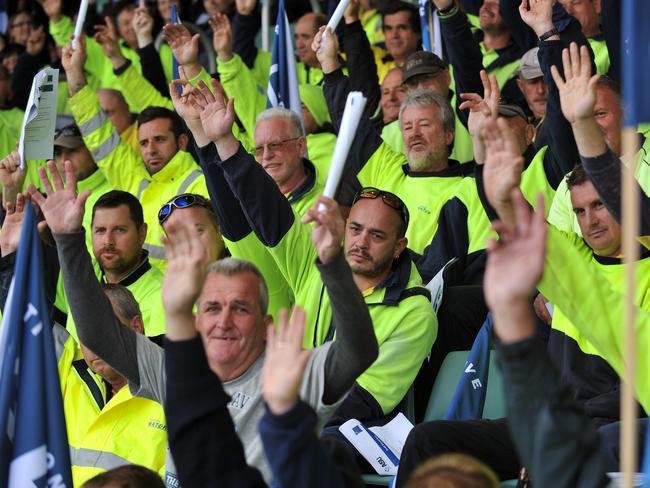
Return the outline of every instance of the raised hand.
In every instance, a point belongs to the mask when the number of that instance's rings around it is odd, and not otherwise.
[[[599,78],[599,74],[591,75],[591,62],[587,46],[581,46],[579,51],[576,43],[571,43],[569,49],[564,49],[562,53],[563,65],[565,80],[555,65],[551,67],[551,73],[559,91],[562,111],[566,119],[572,124],[579,120],[593,118],[593,110],[596,98],[596,84]]]
[[[333,200],[324,196],[319,196],[317,201],[311,209],[309,209],[301,221],[305,224],[311,222],[315,223],[312,230],[312,241],[317,250],[320,261],[325,264],[331,261],[340,253],[345,230],[345,223],[340,211],[338,204]],[[324,211],[319,211],[320,205],[324,206]]]
[[[55,162],[50,160],[47,164],[47,172],[44,167],[39,168],[39,175],[42,185],[46,192],[46,199],[31,183],[27,190],[32,200],[41,208],[47,224],[53,233],[62,234],[81,232],[86,201],[91,193],[87,190],[77,196],[77,180],[71,161],[65,161],[64,168],[65,186]],[[52,181],[48,179],[48,171]]]
[[[199,43],[200,37],[198,33],[192,36],[189,30],[182,24],[166,24],[163,28],[163,38],[169,45],[172,50],[174,56],[180,65],[198,65]]]
[[[6,206],[6,215],[0,231],[0,249],[2,257],[10,254],[16,251],[18,247],[24,218],[25,198],[23,194],[19,193],[16,198],[16,203],[8,202]]]
[[[233,99],[227,100],[221,86],[217,80],[213,79],[211,81],[214,94],[203,81],[199,82],[198,90],[192,100],[198,110],[205,135],[211,140],[217,143],[225,138],[232,137],[232,128],[235,118],[234,103]]]
[[[237,12],[241,15],[251,15],[255,9],[257,4],[257,0],[236,0],[236,8]]]
[[[175,111],[183,118],[193,135],[198,146],[203,147],[211,142],[205,135],[202,125],[198,105],[194,100],[196,96],[197,89],[192,86],[187,80],[183,66],[179,66],[179,70],[180,80],[174,80],[170,83],[169,88],[171,98]],[[178,87],[182,88],[181,94],[179,95]]]
[[[512,210],[510,197],[513,189],[519,187],[523,165],[523,158],[518,149],[516,138],[504,119],[500,118],[496,120],[488,120],[483,130],[483,136],[486,152],[485,163],[483,174],[485,193],[489,202],[496,210],[502,220],[506,223],[511,223]]]
[[[316,52],[317,58],[321,65],[323,72],[327,74],[334,71],[340,67],[340,63],[338,59],[339,47],[338,39],[335,33],[329,28],[325,26],[322,26],[315,36],[311,46],[312,50]],[[323,43],[323,35],[325,32],[327,28],[327,34]]]
[[[62,14],[62,0],[38,0],[38,2],[42,7],[44,11],[48,18],[54,22],[60,21]]]
[[[135,10],[135,14],[132,21],[132,25],[136,35],[139,49],[151,44],[154,41],[152,32],[153,32],[154,21],[147,8],[144,0],[140,0],[139,7]]]
[[[179,222],[174,224],[170,223],[166,229],[166,235],[162,239],[166,252],[167,266],[162,289],[162,298],[167,321],[167,334],[171,340],[180,340],[194,337],[195,333],[192,309],[200,294],[206,277],[208,262],[208,253],[200,237],[189,222]]]
[[[554,0],[522,0],[519,9],[520,15],[523,21],[535,32],[538,37],[547,32],[553,29],[552,14]],[[553,40],[555,38],[548,38]]]
[[[500,89],[495,75],[488,76],[486,70],[481,70],[480,75],[484,90],[483,97],[475,93],[464,93],[460,95],[463,101],[459,106],[460,110],[470,109],[468,121],[468,130],[471,136],[480,136],[485,121],[490,118],[495,118],[498,114],[498,108],[500,96]]]
[[[62,48],[61,62],[66,74],[69,93],[71,97],[84,87],[86,83],[84,72],[84,66],[87,58],[86,49],[86,38],[83,34],[77,39],[76,48],[73,49],[71,41]]]
[[[20,168],[20,159],[17,151],[13,151],[0,161],[0,182],[6,194],[12,193],[14,194],[20,191],[25,179],[25,171]],[[7,200],[13,201],[13,197]]]
[[[210,18],[208,23],[213,33],[212,41],[214,49],[220,61],[226,62],[233,58],[233,45],[231,24],[227,16],[218,12]]]
[[[351,0],[344,12],[344,18],[345,24],[350,24],[355,22],[359,20],[359,15],[360,7],[359,0]]]
[[[36,56],[41,53],[45,45],[46,37],[44,26],[39,26],[39,27],[31,29],[26,45],[26,50],[28,54],[32,56]]]
[[[106,25],[95,25],[94,27],[96,31],[94,38],[101,46],[105,54],[112,62],[114,68],[117,68],[123,65],[126,61],[121,51],[119,44],[119,37],[115,25],[110,17],[104,17]]]
[[[484,279],[484,288],[487,305],[494,311],[506,311],[516,303],[525,302],[527,308],[536,285],[541,278],[544,268],[546,237],[546,227],[543,196],[539,195],[537,199],[538,210],[534,213],[524,198],[519,188],[514,188],[510,197],[513,203],[515,219],[513,225],[506,225],[498,221],[493,225],[501,238],[497,241],[492,240],[488,244],[488,254]]]
[[[279,324],[277,328],[272,324],[267,327],[267,339],[263,373],[263,397],[271,412],[276,415],[280,415],[290,410],[299,401],[299,390],[307,363],[311,354],[311,350],[302,350],[305,320],[306,316],[304,310],[295,305],[290,319],[287,321],[287,310],[280,310]]]

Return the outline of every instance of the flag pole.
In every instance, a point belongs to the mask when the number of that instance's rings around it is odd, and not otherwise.
[[[433,6],[431,2],[427,2],[427,18],[429,29],[429,38],[431,50],[432,54],[436,52],[433,16]]]
[[[635,298],[636,276],[636,263],[639,258],[639,243],[637,239],[639,232],[639,199],[638,185],[635,179],[636,154],[638,150],[638,136],[635,125],[623,128],[622,137],[624,159],[629,164],[622,164],[622,214],[623,250],[625,269],[624,347],[624,375],[622,379],[621,397],[620,468],[623,473],[625,488],[632,488],[634,476],[637,470],[637,415],[634,391],[636,368],[636,309]]]

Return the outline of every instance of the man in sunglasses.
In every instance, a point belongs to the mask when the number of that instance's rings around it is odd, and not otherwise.
[[[166,234],[170,226],[174,226],[181,222],[186,222],[194,229],[208,252],[208,262],[213,262],[225,255],[225,246],[221,235],[219,222],[212,208],[210,201],[201,195],[186,193],[177,196],[162,206],[158,214],[159,222]]]
[[[355,284],[364,296],[370,311],[379,346],[379,357],[367,371],[357,378],[357,383],[333,418],[332,424],[338,424],[352,417],[365,421],[381,421],[396,408],[407,392],[436,336],[437,324],[427,291],[410,259],[405,234],[409,225],[409,213],[402,200],[393,194],[376,188],[364,188],[358,195],[351,209],[345,230],[343,253],[352,271]],[[203,108],[202,129],[214,143],[206,146],[216,148],[219,160],[202,161],[214,206],[221,223],[225,238],[233,241],[252,232],[265,247],[293,291],[296,304],[308,310],[303,344],[307,347],[318,347],[334,337],[336,332],[332,324],[332,306],[315,264],[317,256],[311,244],[309,227],[302,224],[299,216],[261,167],[243,148],[231,133],[234,114],[231,104],[227,106],[221,93],[205,93],[208,104]],[[302,220],[306,223],[318,218],[318,211],[312,208]],[[202,150],[201,157],[206,158],[209,154]]]

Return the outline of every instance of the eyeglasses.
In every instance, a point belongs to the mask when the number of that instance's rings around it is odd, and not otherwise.
[[[163,225],[165,221],[169,218],[175,208],[182,209],[197,205],[205,208],[213,214],[213,210],[210,202],[202,196],[194,194],[182,194],[177,196],[162,206],[158,213],[158,218],[160,225]]]
[[[32,26],[33,24],[31,20],[25,20],[27,21],[17,22],[15,23],[10,26],[10,28],[16,28],[28,26]]]
[[[400,215],[404,223],[408,227],[410,217],[407,206],[404,203],[398,196],[390,192],[385,191],[372,187],[365,187],[360,190],[354,198],[353,205],[360,199],[376,199],[381,197],[383,203],[397,211]]]
[[[292,138],[283,140],[255,146],[254,150],[257,158],[263,156],[265,147],[271,152],[275,152],[284,149],[289,143],[300,139],[302,136]]]

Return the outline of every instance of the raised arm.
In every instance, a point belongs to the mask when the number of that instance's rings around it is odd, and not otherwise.
[[[278,485],[289,487],[307,486],[316,488],[323,487],[344,486],[336,466],[324,451],[315,434],[317,416],[313,409],[299,398],[300,387],[307,364],[312,351],[302,349],[302,339],[304,332],[305,314],[302,309],[295,307],[289,321],[285,310],[281,315],[278,326],[270,325],[267,334],[267,342],[263,374],[263,394],[266,404],[266,412],[260,422],[259,429],[265,453],[272,470],[274,480]]]
[[[598,487],[607,485],[607,477],[604,471],[599,437],[593,424],[574,399],[574,394],[568,386],[563,384],[557,371],[552,365],[546,353],[544,344],[535,337],[535,328],[530,309],[530,298],[544,271],[544,263],[547,226],[544,217],[543,200],[538,203],[538,212],[533,215],[518,188],[512,195],[515,212],[514,226],[496,225],[501,240],[490,242],[485,277],[486,300],[494,315],[495,332],[500,340],[500,365],[504,374],[509,422],[518,454],[535,481],[543,486],[574,487]],[[544,455],[551,445],[560,455],[551,459]]]
[[[138,46],[137,50],[142,70],[142,76],[154,86],[160,95],[167,97],[167,86],[164,72],[159,54],[154,45],[153,31],[154,21],[146,7],[144,0],[140,0],[138,8],[135,11],[132,22],[132,26],[136,35]]]
[[[50,161],[48,167],[51,184],[45,168],[38,168],[41,182],[47,193],[47,198],[43,197],[31,184],[28,190],[34,202],[40,206],[57,245],[62,277],[69,307],[74,319],[80,341],[123,375],[135,385],[140,385],[140,379],[136,349],[137,333],[129,328],[122,325],[115,315],[110,302],[101,288],[93,269],[90,257],[87,251],[82,223],[85,203],[90,193],[86,191],[76,196],[76,177],[69,161],[65,161],[65,186],[54,162]]]
[[[378,347],[371,318],[365,301],[353,279],[351,270],[345,258],[342,246],[345,224],[336,202],[326,197],[319,197],[316,204],[310,209],[302,220],[303,223],[314,222],[312,233],[312,241],[318,253],[317,266],[329,297],[332,309],[332,325],[336,333],[336,337],[329,351],[325,365],[325,388],[322,399],[325,404],[332,404],[339,400],[352,386],[357,378],[374,362],[378,355]],[[319,212],[319,206],[324,206],[324,210]]]
[[[266,486],[257,470],[247,465],[242,445],[228,411],[229,399],[217,375],[210,370],[203,346],[194,324],[193,308],[200,294],[207,272],[208,254],[200,238],[189,223],[169,225],[164,241],[168,263],[162,291],[167,325],[167,350],[165,360],[167,375],[167,399],[165,410],[169,431],[169,443],[175,462],[180,483],[184,486],[204,486],[208,480],[216,486],[233,487],[261,487]]]

